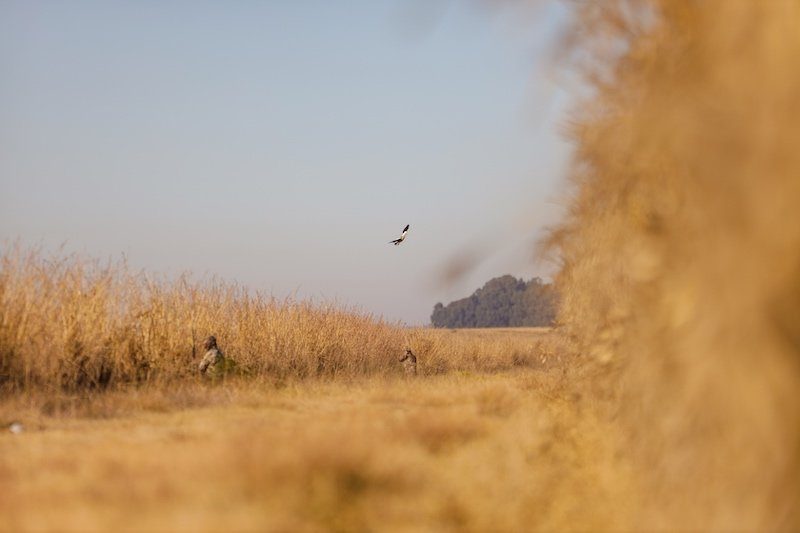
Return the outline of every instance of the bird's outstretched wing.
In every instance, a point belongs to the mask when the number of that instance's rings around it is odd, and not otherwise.
[[[405,238],[406,234],[410,227],[410,225],[406,225],[402,232],[400,237],[397,239],[390,241],[389,240],[389,244],[399,245]]]

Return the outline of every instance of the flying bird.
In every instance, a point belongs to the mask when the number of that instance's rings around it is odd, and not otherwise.
[[[388,243],[393,244],[396,246],[403,242],[410,227],[410,225],[406,225],[401,234],[401,236],[397,239],[393,240]]]

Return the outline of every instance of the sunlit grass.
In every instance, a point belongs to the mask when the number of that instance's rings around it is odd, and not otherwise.
[[[0,529],[15,531],[38,529],[66,531],[123,530],[214,531],[225,530],[470,530],[589,529],[624,525],[626,506],[614,500],[620,493],[628,503],[632,493],[613,463],[613,435],[602,429],[571,400],[561,369],[538,370],[522,368],[494,374],[463,372],[409,379],[399,376],[298,382],[279,388],[258,386],[249,381],[195,385],[187,390],[162,392],[173,399],[145,394],[136,399],[129,394],[98,396],[83,416],[32,416],[23,435],[0,434]],[[176,402],[176,398],[207,394],[196,408]],[[102,417],[103,405],[115,411],[111,417]]]
[[[616,523],[623,516],[607,513],[601,505],[578,503],[599,480],[586,454],[610,449],[610,437],[594,430],[578,436],[575,428],[588,427],[566,391],[564,350],[558,336],[546,329],[461,331],[406,328],[354,310],[269,298],[223,282],[191,282],[188,277],[156,281],[121,264],[104,265],[79,257],[51,258],[18,248],[6,251],[0,262],[1,365],[0,412],[0,530],[214,530],[511,529]],[[220,379],[207,379],[197,373],[203,337],[213,332],[227,356],[237,361],[236,371]],[[407,377],[398,358],[409,347],[418,357],[418,376]],[[15,435],[5,429],[11,422],[22,423],[23,431]],[[625,485],[615,477],[614,491]]]
[[[792,1],[743,2],[737,1],[610,0],[576,3],[578,16],[570,40],[572,57],[579,60],[589,99],[573,111],[570,125],[576,156],[570,175],[574,186],[567,217],[552,237],[563,267],[557,278],[562,305],[559,318],[585,360],[595,367],[587,376],[595,399],[604,399],[608,419],[627,435],[626,452],[635,458],[645,488],[637,522],[642,529],[705,530],[800,530],[800,244],[800,130],[800,71],[795,67],[800,51],[800,3]]]
[[[55,393],[102,390],[132,385],[170,384],[196,379],[204,337],[214,334],[226,356],[236,361],[236,376],[273,381],[383,375],[398,373],[397,357],[410,347],[417,354],[421,374],[443,373],[452,370],[494,370],[539,364],[537,338],[501,336],[468,338],[391,323],[358,310],[294,300],[279,300],[224,281],[197,282],[185,275],[170,281],[130,270],[125,263],[104,263],[76,256],[46,256],[39,251],[11,247],[0,256],[0,392],[39,390]]]

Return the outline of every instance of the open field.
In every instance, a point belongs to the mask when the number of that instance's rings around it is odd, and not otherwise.
[[[431,375],[457,371],[495,371],[545,363],[550,349],[538,350],[539,336],[523,334],[495,335],[479,332],[455,335],[449,331],[402,327],[354,309],[344,309],[331,305],[278,299],[218,280],[196,281],[187,276],[169,280],[131,270],[125,263],[107,264],[80,256],[47,256],[38,250],[16,247],[0,255],[0,391],[30,393],[34,391],[80,393],[138,385],[150,386],[183,383],[196,377],[198,363],[203,356],[202,341],[210,334],[216,335],[224,352],[237,363],[237,373],[255,380],[278,382],[316,378],[350,378],[360,376],[394,376],[398,371],[397,358],[408,347],[421,355],[420,374]]]
[[[24,431],[0,433],[0,528],[7,530],[311,530],[410,529],[467,530],[615,526],[625,519],[624,506],[608,504],[628,483],[601,458],[613,458],[613,434],[594,417],[569,380],[570,361],[561,336],[544,329],[459,331],[401,327],[353,310],[274,299],[217,281],[157,280],[121,265],[104,265],[78,257],[52,258],[18,248],[0,257],[0,423],[6,428],[19,421]],[[198,374],[203,336],[214,333],[227,357],[237,362],[233,372],[213,380]],[[418,356],[417,377],[407,377],[397,357],[410,347]]]
[[[658,405],[639,411],[653,395],[636,389],[671,376],[652,369],[640,382],[619,359],[605,357],[606,343],[588,343],[571,328],[461,330],[406,328],[352,310],[270,299],[221,282],[153,281],[145,275],[77,258],[48,259],[35,252],[15,252],[0,257],[0,427],[22,422],[22,433],[0,432],[0,530],[47,530],[395,530],[487,531],[666,528],[670,525],[728,524],[747,513],[750,525],[766,520],[777,525],[792,524],[795,457],[788,453],[796,426],[774,422],[777,411],[763,401],[776,397],[760,388],[724,389],[729,373],[715,372],[705,403],[688,418],[664,417]],[[198,375],[202,336],[214,332],[226,354],[238,363],[234,372],[214,381]],[[786,492],[755,491],[734,499],[729,492],[743,467],[782,472]],[[715,478],[675,478],[662,472],[674,460],[684,469],[716,442]],[[714,431],[690,421],[731,412],[723,400],[736,393],[741,417],[717,418]],[[419,356],[417,378],[406,378],[398,358],[408,346]],[[744,454],[753,435],[767,438],[776,454]],[[670,421],[683,430],[681,444],[664,438],[657,425]],[[796,407],[788,395],[781,416],[790,416]],[[748,375],[755,385],[765,378],[762,371]],[[736,437],[720,445],[718,434]],[[673,402],[683,398],[672,388]],[[788,432],[770,434],[768,427]]]
[[[501,530],[616,527],[625,525],[627,506],[632,505],[629,481],[614,460],[614,437],[567,384],[564,367],[551,365],[489,372],[457,371],[408,379],[396,375],[333,380],[303,380],[276,386],[235,379],[216,384],[192,383],[179,388],[109,392],[76,401],[76,407],[51,416],[19,400],[5,402],[0,413],[25,412],[26,432],[0,435],[0,522],[2,530],[182,530],[187,531],[258,530]],[[515,332],[482,330],[480,337],[497,342],[510,334],[531,344],[548,333],[539,331]],[[475,332],[426,331],[421,333],[471,338]]]

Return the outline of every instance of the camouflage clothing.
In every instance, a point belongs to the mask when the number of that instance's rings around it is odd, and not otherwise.
[[[417,370],[417,358],[410,349],[407,349],[405,355],[398,360],[403,363],[404,371],[407,376],[416,376]]]
[[[199,366],[199,370],[201,374],[213,375],[225,365],[223,365],[225,357],[222,352],[216,347],[214,347],[206,352]]]
[[[215,336],[209,336],[204,343],[204,347],[206,352],[199,366],[199,371],[201,374],[213,377],[220,377],[231,371],[235,365],[232,360],[227,359],[218,347]]]

